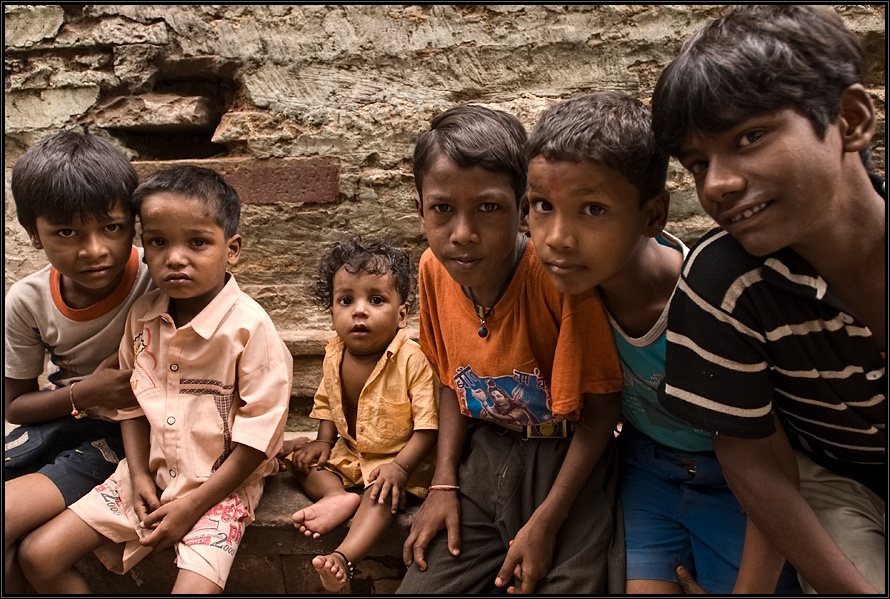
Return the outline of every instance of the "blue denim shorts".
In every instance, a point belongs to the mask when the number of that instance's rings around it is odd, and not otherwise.
[[[24,425],[13,430],[5,438],[5,457],[3,470],[4,482],[27,474],[38,473],[45,475],[59,488],[67,505],[71,505],[96,485],[101,483],[113,473],[124,454],[119,423],[90,418],[76,419],[68,415],[60,419],[36,425]]]
[[[662,445],[625,423],[618,440],[620,461],[619,476],[619,493],[624,513],[628,580],[657,580],[677,582],[675,567],[683,564],[703,587],[711,594],[730,594],[736,579],[742,554],[747,518],[725,480],[714,452],[684,453]],[[800,594],[794,570],[787,563],[775,592],[783,594]]]

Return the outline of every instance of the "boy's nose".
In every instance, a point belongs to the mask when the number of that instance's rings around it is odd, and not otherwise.
[[[181,251],[175,248],[171,247],[166,254],[166,262],[167,266],[173,268],[185,265],[186,262],[184,252]]]
[[[96,260],[101,258],[108,254],[108,248],[99,235],[86,235],[79,251],[81,257],[90,260]]]
[[[700,198],[709,202],[719,203],[731,198],[732,196],[745,188],[745,180],[740,170],[725,161],[712,159],[709,163],[699,190]]]
[[[559,250],[564,251],[573,249],[578,244],[572,228],[566,220],[557,216],[552,219],[551,226],[547,228],[544,241],[547,245],[555,250]]]
[[[471,219],[466,217],[459,217],[455,219],[453,227],[451,231],[451,242],[457,245],[463,245],[478,242],[478,235],[475,227]]]

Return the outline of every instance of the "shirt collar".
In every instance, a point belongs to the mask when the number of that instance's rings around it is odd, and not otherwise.
[[[240,289],[236,282],[233,274],[226,272],[227,281],[223,288],[203,310],[185,326],[189,326],[200,336],[205,339],[209,339],[219,326],[223,319],[241,295]],[[160,291],[143,317],[138,320],[143,322],[159,318],[169,319],[169,296]]]

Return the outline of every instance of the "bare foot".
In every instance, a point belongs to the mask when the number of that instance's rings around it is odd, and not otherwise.
[[[292,516],[296,526],[304,535],[317,538],[333,529],[345,521],[355,513],[361,502],[361,495],[347,492],[324,497],[311,506],[295,512]]]
[[[317,556],[312,560],[312,564],[319,574],[323,587],[327,590],[333,592],[338,592],[345,586],[348,576],[348,567],[343,557],[335,554],[330,554],[322,556]]]

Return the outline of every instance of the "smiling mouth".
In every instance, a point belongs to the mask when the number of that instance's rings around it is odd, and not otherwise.
[[[729,219],[729,223],[733,224],[749,218],[756,214],[762,210],[767,206],[766,202],[752,208],[746,210],[741,213],[734,216]]]

